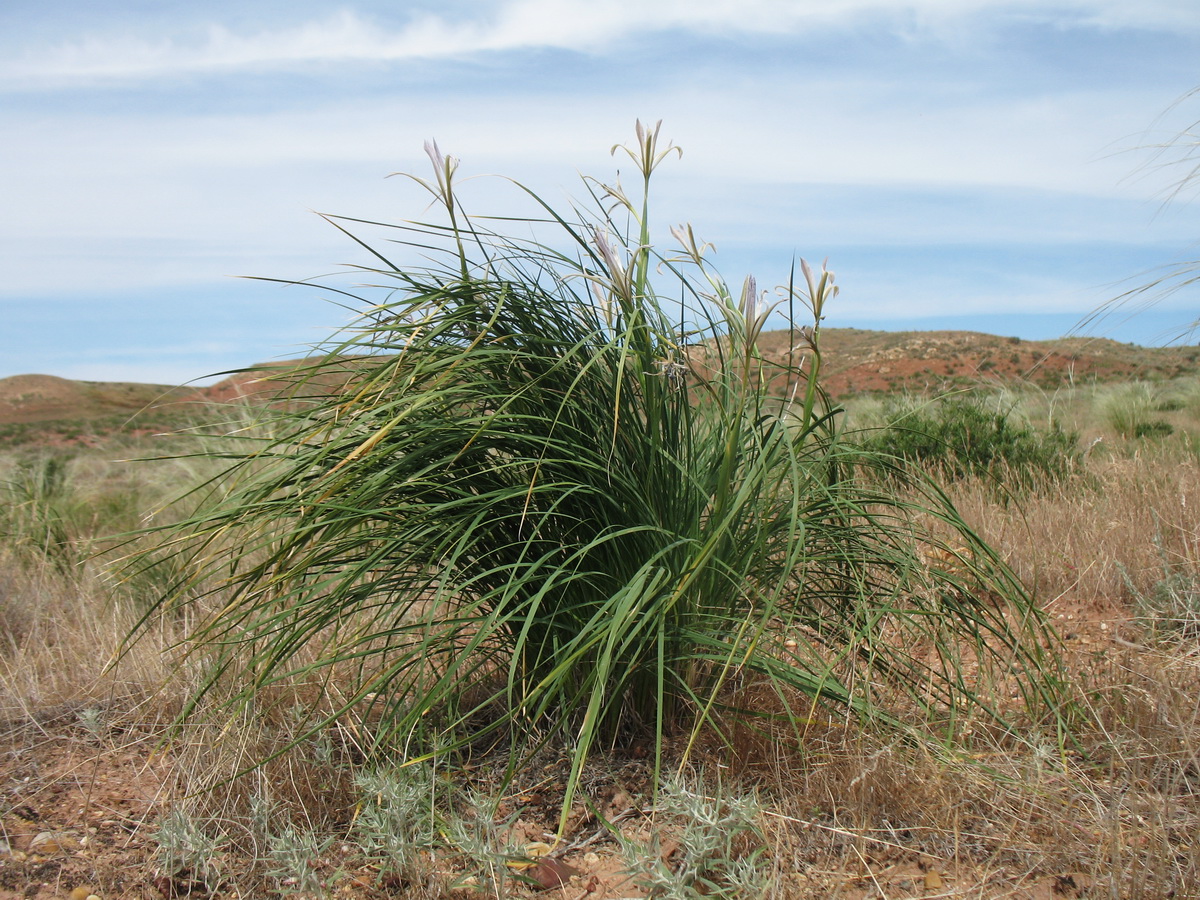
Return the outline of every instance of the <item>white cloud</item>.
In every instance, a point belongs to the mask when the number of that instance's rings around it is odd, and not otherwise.
[[[388,220],[419,216],[426,199],[387,173],[428,169],[420,144],[431,137],[463,161],[463,175],[492,172],[518,177],[553,201],[580,190],[576,170],[607,178],[616,164],[607,148],[631,135],[632,117],[665,118],[664,134],[684,147],[685,157],[662,171],[663,221],[690,217],[708,238],[733,234],[742,242],[817,241],[821,244],[996,241],[1143,240],[1153,215],[1155,191],[1167,174],[1122,183],[1138,160],[1106,152],[1125,144],[1170,97],[1104,83],[1091,90],[1048,85],[1015,97],[958,85],[919,85],[848,63],[819,81],[803,76],[721,83],[717,72],[703,84],[663,83],[641,97],[596,87],[565,99],[539,83],[496,92],[485,85],[396,91],[366,99],[338,99],[243,114],[124,109],[121,114],[45,108],[9,111],[9,129],[21,139],[0,146],[1,185],[8,214],[0,222],[0,263],[7,274],[3,292],[44,294],[93,286],[115,290],[252,273],[305,277],[342,260],[339,238],[308,209]],[[1015,201],[992,216],[996,205],[973,206],[988,191],[1010,192]],[[499,187],[476,182],[466,190],[493,211]],[[907,204],[901,192],[935,191],[934,201]],[[813,195],[830,198],[826,208],[812,208]]]
[[[535,181],[542,190],[576,189],[575,168],[604,177],[617,165],[606,152],[612,143],[630,137],[636,108],[627,96],[592,95],[571,106],[533,90],[509,96],[459,93],[450,104],[438,93],[252,114],[86,116],[68,112],[11,113],[9,126],[23,138],[0,149],[7,206],[22,213],[0,223],[0,233],[44,235],[146,222],[158,234],[164,221],[185,224],[201,214],[222,216],[222,200],[232,203],[229,228],[251,227],[235,214],[252,204],[266,214],[286,207],[341,211],[371,194],[365,214],[393,207],[397,185],[382,178],[394,170],[426,171],[421,142],[436,137],[445,151],[464,159],[463,173],[495,172]],[[1110,147],[1131,146],[1148,113],[1164,100],[1151,92],[1062,91],[1031,98],[955,97],[908,99],[882,79],[863,81],[807,85],[802,93],[789,83],[764,84],[753,92],[663,88],[640,114],[665,119],[664,134],[684,147],[683,161],[664,170],[664,181],[693,178],[715,184],[818,184],[1021,188],[1100,197],[1152,197],[1154,180],[1121,182],[1137,160],[1109,153]]]
[[[322,62],[381,62],[462,57],[480,53],[554,47],[586,53],[604,50],[616,42],[665,30],[681,30],[704,33],[764,33],[812,37],[815,31],[870,24],[910,36],[942,37],[977,22],[1007,17],[1066,27],[1200,32],[1200,14],[1193,0],[1060,0],[1048,3],[1043,0],[607,0],[510,0],[506,3],[479,3],[475,15],[453,19],[425,13],[394,29],[350,9],[295,24],[238,30],[216,23],[195,24],[182,33],[147,35],[131,29],[69,39],[47,46],[27,46],[0,63],[0,76],[14,89],[111,79],[141,79],[173,75],[300,67]]]

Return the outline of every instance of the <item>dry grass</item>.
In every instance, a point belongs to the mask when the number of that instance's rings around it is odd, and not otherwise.
[[[102,575],[89,565],[69,578],[47,565],[26,568],[14,566],[11,556],[0,556],[0,589],[3,595],[0,617],[4,651],[0,652],[0,719],[9,720],[36,715],[42,709],[128,702],[132,698],[144,698],[167,678],[167,659],[153,640],[131,653],[117,670],[107,669],[121,640],[136,621],[136,612],[126,604],[117,602],[106,592]]]
[[[1167,580],[1177,596],[1200,583],[1200,541],[1194,512],[1200,507],[1200,465],[1182,443],[1166,443],[1128,455],[1092,456],[1076,482],[1005,504],[987,486],[964,482],[952,488],[954,500],[983,538],[1032,586],[1060,629],[1080,708],[1073,739],[1063,752],[1050,735],[975,736],[962,748],[916,746],[834,723],[814,724],[799,742],[741,732],[731,754],[715,744],[699,757],[711,798],[755,792],[760,803],[757,863],[766,868],[770,897],[1154,898],[1200,896],[1200,639],[1194,629],[1154,623],[1153,601]],[[295,684],[248,711],[237,729],[197,723],[161,751],[173,766],[162,797],[139,814],[146,854],[154,852],[154,821],[172,804],[209,830],[226,895],[245,896],[297,888],[283,876],[288,856],[279,836],[285,822],[320,842],[318,874],[346,896],[452,895],[454,879],[473,871],[464,852],[425,856],[421,878],[389,882],[355,848],[355,814],[363,800],[353,781],[361,763],[350,722],[289,747],[310,709],[312,688]],[[169,680],[170,651],[182,623],[163,621],[113,669],[107,667],[139,612],[137,600],[98,559],[68,570],[8,549],[0,555],[0,720],[40,723],[39,748],[51,743],[56,714],[74,738],[60,746],[100,758],[150,750],[145,734],[161,734],[191,685]],[[654,814],[637,749],[631,757],[599,759],[585,780],[586,797],[567,840],[601,836],[565,857],[574,866],[605,875],[593,898],[631,896],[636,892],[611,873],[625,865],[594,814],[610,819],[630,841],[658,833],[668,847],[683,825]],[[490,764],[485,754],[439,774],[436,802],[474,828],[487,817],[497,855],[504,840],[529,840],[552,825],[555,790],[570,752],[567,747],[524,776],[489,810],[467,810],[461,797],[487,794]],[[0,820],[22,805],[37,805],[48,822],[57,815],[44,788],[31,802],[11,756],[0,774],[5,781]],[[128,484],[94,461],[79,465],[77,489],[94,499]],[[108,729],[104,741],[79,742],[91,709],[103,709],[107,721],[139,722],[137,730]],[[99,850],[89,864],[96,884],[131,884],[129,873],[105,875]],[[277,753],[265,769],[235,780],[250,760]],[[0,897],[6,870],[28,872],[16,858],[0,862]],[[144,881],[163,865],[161,854],[146,856]],[[490,893],[521,894],[526,888],[495,882]]]
[[[1200,529],[1196,515],[1200,507],[1200,466],[1192,452],[1173,444],[1163,447],[1148,446],[1129,456],[1092,456],[1086,469],[1070,483],[1034,492],[1012,508],[996,503],[985,485],[961,483],[950,491],[957,506],[987,542],[1002,549],[1006,560],[1038,594],[1047,610],[1057,615],[1060,607],[1073,614],[1075,606],[1086,606],[1093,615],[1109,610],[1114,617],[1129,611],[1138,595],[1149,595],[1170,571],[1200,576]]]

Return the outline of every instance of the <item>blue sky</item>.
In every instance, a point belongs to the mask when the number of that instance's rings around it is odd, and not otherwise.
[[[1200,202],[1161,203],[1178,169],[1155,168],[1149,150],[1200,119],[1200,99],[1169,106],[1200,81],[1200,5],[1193,0],[504,0],[379,3],[6,0],[0,7],[0,293],[0,377],[32,371],[84,379],[178,383],[260,361],[297,355],[344,323],[347,315],[316,291],[268,285],[235,276],[306,279],[361,260],[355,247],[312,211],[391,220],[420,217],[426,201],[393,171],[424,173],[426,138],[462,160],[462,173],[514,175],[551,199],[580,193],[578,173],[612,177],[611,145],[631,138],[633,122],[664,120],[663,133],[684,149],[683,158],[662,171],[658,238],[683,219],[717,247],[716,264],[733,285],[752,271],[763,286],[785,279],[793,254],[830,263],[843,290],[825,324],[871,328],[970,328],[1031,338],[1054,337],[1160,265],[1200,256]],[[1195,316],[1196,293],[1182,292],[1132,319],[1114,315],[1089,333],[1146,343],[1161,342]],[[482,206],[505,204],[501,184],[479,180],[471,186]]]

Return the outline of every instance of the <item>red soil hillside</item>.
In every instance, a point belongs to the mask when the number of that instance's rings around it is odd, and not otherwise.
[[[990,381],[1010,383],[1031,382],[1046,389],[1076,384],[1137,380],[1162,380],[1196,373],[1200,368],[1200,347],[1146,348],[1105,339],[1069,338],[1047,341],[1033,341],[962,331],[886,332],[847,328],[822,330],[823,383],[835,398],[866,392],[937,391],[953,386]],[[771,359],[785,360],[789,348],[787,331],[763,334],[760,347]]]
[[[193,389],[135,383],[91,382],[69,380],[55,376],[31,374],[0,379],[0,424],[15,424],[70,419],[84,419],[121,414],[133,414],[150,406],[196,396]]]
[[[1051,341],[1030,341],[971,332],[884,332],[847,328],[822,331],[823,383],[835,398],[866,392],[933,391],[985,381],[1030,382],[1044,388],[1098,382],[1169,379],[1200,372],[1200,347],[1146,348],[1105,339],[1070,338]],[[46,375],[22,375],[0,379],[0,429],[28,431],[49,423],[82,423],[102,432],[124,427],[146,429],[171,418],[195,416],[198,405],[246,400],[270,400],[286,387],[285,379],[272,377],[273,372],[295,368],[296,361],[259,366],[206,388],[120,383],[75,381]],[[786,361],[791,343],[786,330],[762,334],[759,346],[770,360]],[[334,387],[339,377],[327,374],[304,388],[320,390]]]

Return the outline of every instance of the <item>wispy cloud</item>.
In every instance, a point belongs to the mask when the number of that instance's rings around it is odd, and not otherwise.
[[[1193,0],[1064,0],[1048,4],[1039,0],[685,0],[608,0],[512,0],[502,3],[473,5],[470,16],[421,14],[396,27],[378,17],[348,9],[290,24],[233,27],[214,20],[194,20],[170,33],[146,33],[133,22],[117,22],[104,32],[25,49],[0,63],[0,75],[10,87],[29,89],[76,83],[298,67],[319,63],[384,62],[463,57],[483,53],[550,47],[586,53],[602,51],[623,40],[669,31],[813,36],[821,31],[870,23],[909,37],[940,37],[984,20],[1040,23],[1070,28],[1200,31],[1200,16]]]

